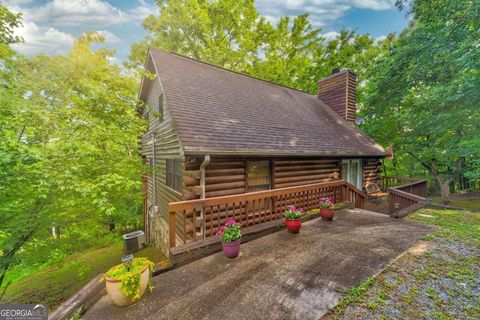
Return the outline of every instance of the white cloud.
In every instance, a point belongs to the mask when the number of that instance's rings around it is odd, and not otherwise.
[[[24,42],[13,47],[20,52],[29,55],[33,55],[41,52],[49,54],[63,54],[69,51],[76,37],[72,34],[61,29],[61,26],[65,26],[74,25],[78,28],[80,33],[87,30],[93,31],[100,26],[107,26],[113,23],[121,23],[129,19],[127,14],[112,6],[106,2],[97,0],[56,0],[49,2],[42,6],[35,7],[21,5],[31,2],[30,0],[23,0],[19,1],[14,1],[4,2],[11,11],[16,12],[22,12],[23,16],[22,18],[23,26],[15,30],[15,34],[24,37]],[[107,43],[117,43],[121,40],[110,31],[104,29],[97,32],[103,35]]]
[[[10,7],[22,5],[31,3],[34,0],[4,0],[0,1],[1,4],[7,7]]]
[[[322,33],[322,37],[325,38],[326,41],[330,41],[335,39],[336,38],[341,34],[335,31],[331,31],[323,34]]]
[[[87,25],[93,27],[104,27],[122,23],[129,20],[128,14],[117,8],[105,1],[97,0],[53,0],[41,6],[25,9],[25,16],[36,22],[45,23],[57,26],[72,26]]]
[[[357,8],[361,9],[384,10],[392,8],[391,0],[277,0],[273,6],[271,0],[257,0],[255,5],[261,14],[270,17],[269,21],[278,21],[279,17],[284,16],[297,16],[308,12],[310,20],[314,26],[321,27],[329,24],[342,17],[351,9]]]
[[[104,37],[106,43],[116,43],[120,42],[120,40],[116,35],[111,32],[107,30],[102,30],[97,32]]]
[[[132,9],[128,11],[128,13],[131,19],[135,21],[141,21],[150,15],[158,14],[158,9],[157,5],[153,3],[149,4],[144,1],[146,0],[139,0],[139,6]]]
[[[73,35],[63,32],[51,27],[43,27],[39,26],[33,22],[24,22],[24,26],[15,31],[18,35],[23,37],[25,42],[23,43],[14,45],[14,48],[20,52],[30,55],[39,53],[41,52],[49,54],[58,54],[67,52],[71,47],[75,39]]]

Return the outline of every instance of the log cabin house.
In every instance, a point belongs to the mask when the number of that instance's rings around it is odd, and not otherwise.
[[[219,226],[229,217],[233,217],[245,227],[280,220],[287,204],[298,204],[307,208],[318,207],[318,199],[325,194],[337,200],[356,200],[359,207],[364,183],[379,180],[381,160],[385,155],[385,150],[355,126],[356,102],[356,74],[349,70],[340,71],[318,81],[318,95],[313,95],[185,57],[151,48],[147,54],[146,69],[155,75],[154,79],[143,77],[139,96],[146,104],[143,115],[149,122],[148,130],[141,138],[143,160],[154,169],[144,176],[145,204],[145,231],[150,241],[168,255],[171,247],[211,237]]]

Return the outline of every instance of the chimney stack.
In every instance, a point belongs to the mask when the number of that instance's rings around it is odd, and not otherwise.
[[[340,69],[332,69],[332,75],[318,81],[318,97],[343,118],[355,125],[356,113],[356,74],[349,70],[340,71]]]

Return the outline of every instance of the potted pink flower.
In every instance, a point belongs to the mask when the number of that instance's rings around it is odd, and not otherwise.
[[[333,202],[329,197],[325,197],[320,199],[320,215],[322,218],[322,220],[331,221],[333,218],[335,214],[335,207]]]
[[[290,206],[287,206],[287,210],[285,212],[285,225],[288,231],[292,232],[293,233],[297,233],[300,231],[301,225],[301,217],[303,214],[303,208],[299,209],[292,205],[288,205]]]
[[[231,219],[225,223],[225,225],[220,227],[216,234],[221,240],[222,244],[223,254],[228,258],[234,258],[238,256],[240,251],[241,235],[240,229],[240,225],[236,224],[235,220]]]

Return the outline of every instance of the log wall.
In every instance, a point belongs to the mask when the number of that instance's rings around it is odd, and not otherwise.
[[[381,159],[375,158],[371,159],[367,159],[369,160],[363,166],[363,181],[364,185],[367,183],[375,183],[379,185],[380,187],[381,183],[380,179],[382,166],[381,163]]]
[[[275,159],[273,167],[273,188],[280,188],[332,181],[340,179],[340,168],[339,159],[299,159],[292,158],[288,159]]]
[[[270,158],[272,174],[272,188],[280,188],[298,186],[308,184],[327,182],[341,179],[341,159],[337,158],[295,158]],[[247,192],[246,163],[249,160],[265,160],[265,158],[260,159],[241,157],[212,157],[210,163],[206,169],[206,198],[239,194]],[[185,161],[183,200],[199,199],[201,194],[200,183],[200,165],[203,161],[203,157],[195,157]],[[377,158],[372,158],[363,162],[363,176],[364,184],[368,182],[380,183],[381,167],[381,160]]]

